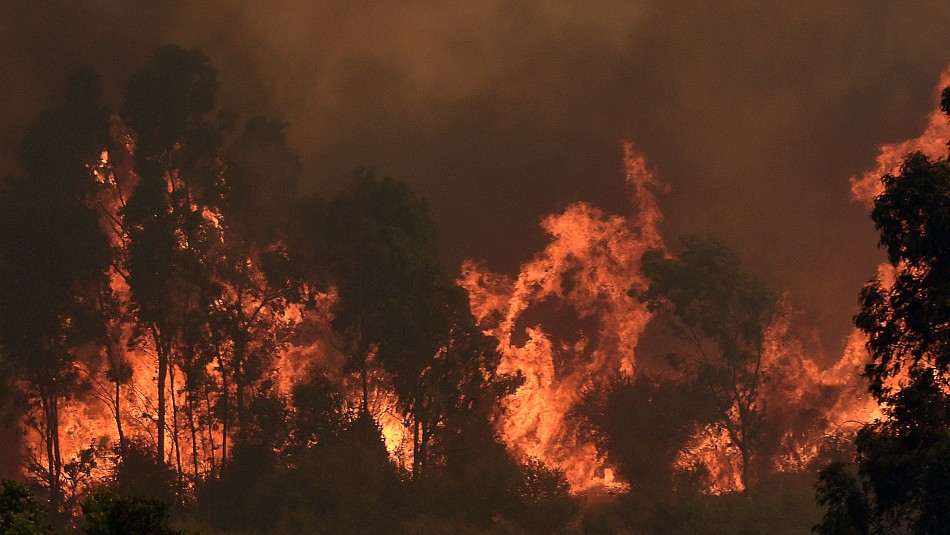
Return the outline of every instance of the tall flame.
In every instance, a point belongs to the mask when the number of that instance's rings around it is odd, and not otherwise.
[[[585,388],[601,383],[618,370],[631,375],[635,369],[634,354],[640,335],[652,317],[643,304],[628,296],[629,289],[645,289],[647,282],[639,271],[640,258],[646,250],[664,247],[657,225],[662,219],[654,193],[659,185],[646,166],[645,157],[635,152],[630,143],[624,143],[624,161],[629,194],[635,210],[631,218],[607,214],[587,203],[574,203],[562,213],[546,217],[541,224],[550,238],[549,244],[522,268],[515,279],[489,271],[483,264],[467,261],[463,266],[460,284],[470,292],[473,313],[484,329],[497,338],[503,356],[499,372],[523,374],[526,382],[506,401],[499,429],[512,451],[522,458],[536,458],[562,469],[575,492],[599,485],[618,486],[609,467],[592,444],[580,441],[565,418]]]

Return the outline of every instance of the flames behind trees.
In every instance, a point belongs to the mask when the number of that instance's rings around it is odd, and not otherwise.
[[[580,201],[542,220],[549,242],[513,275],[494,273],[483,262],[465,261],[457,282],[438,264],[427,207],[404,183],[360,173],[350,190],[329,201],[297,198],[296,183],[302,168],[278,121],[253,117],[238,132],[232,113],[213,113],[217,74],[201,53],[165,46],[131,79],[125,108],[113,115],[99,105],[95,79],[87,73],[76,77],[62,105],[40,115],[23,143],[26,176],[4,192],[2,290],[4,355],[32,403],[25,415],[27,470],[47,487],[55,512],[75,510],[77,498],[104,483],[133,488],[129,473],[146,473],[173,502],[193,500],[204,483],[238,477],[244,458],[291,465],[343,458],[349,446],[377,463],[379,447],[347,442],[360,434],[379,435],[396,466],[381,479],[463,473],[458,459],[472,459],[472,448],[517,459],[521,478],[546,488],[519,489],[521,499],[563,499],[563,492],[646,487],[651,473],[698,474],[701,491],[715,494],[741,490],[754,483],[750,464],[762,473],[807,471],[856,426],[879,414],[857,376],[865,361],[864,338],[855,332],[844,355],[828,366],[799,339],[794,313],[782,298],[768,294],[769,315],[756,309],[735,349],[717,338],[724,362],[741,353],[740,365],[718,369],[732,380],[716,382],[714,390],[736,393],[710,400],[687,386],[706,371],[658,365],[655,356],[644,358],[641,341],[660,308],[647,296],[662,274],[651,267],[685,260],[691,251],[666,247],[657,197],[665,189],[630,143],[624,143],[622,155],[631,215],[613,215]],[[651,453],[668,464],[655,473],[631,467],[630,445],[603,435],[623,433],[577,410],[586,404],[602,411],[640,409],[629,421],[647,427],[658,399],[670,402],[678,396],[712,405],[677,423],[666,450]],[[321,457],[302,453],[327,442],[336,444]],[[933,121],[927,138],[940,140],[943,131]],[[758,304],[739,301],[734,303],[747,312]],[[676,282],[661,297],[669,303]]]

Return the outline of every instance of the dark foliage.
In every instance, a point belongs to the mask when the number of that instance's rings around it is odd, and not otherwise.
[[[148,498],[128,497],[122,496],[112,491],[107,490],[98,492],[83,502],[82,509],[85,518],[84,533],[88,535],[179,535],[184,533],[170,526],[168,508],[164,503]]]
[[[1,480],[0,485],[1,490],[0,495],[0,533],[7,535],[35,535],[46,533],[47,529],[45,521],[45,511],[35,500],[32,492],[27,488],[11,480]]]
[[[637,297],[667,320],[674,334],[693,346],[693,353],[686,355],[671,354],[668,358],[669,363],[692,379],[698,387],[706,390],[717,413],[717,421],[725,427],[733,444],[738,448],[742,458],[742,480],[747,488],[758,474],[759,450],[764,431],[764,406],[759,397],[764,378],[762,362],[764,337],[775,310],[776,298],[761,280],[745,272],[738,255],[719,239],[689,236],[682,239],[684,249],[677,258],[665,258],[663,252],[656,250],[645,253],[642,260],[642,272],[651,279],[648,289]]]
[[[876,200],[872,216],[880,235],[880,243],[895,271],[893,281],[876,279],[867,284],[860,295],[861,309],[854,323],[869,336],[867,346],[871,359],[865,370],[870,392],[885,405],[885,417],[865,426],[856,437],[856,474],[835,463],[823,471],[817,488],[819,503],[829,508],[815,531],[827,535],[841,533],[903,533],[950,534],[950,398],[947,393],[950,385],[950,163],[945,158],[933,162],[920,153],[907,156],[898,175],[885,175],[882,179],[884,191]],[[945,113],[950,97],[950,87],[944,91],[942,103]]]
[[[713,420],[718,416],[704,390],[696,388],[695,384],[669,379],[655,378],[641,372],[634,378],[615,376],[607,386],[587,390],[574,413],[586,435],[593,438],[598,447],[618,468],[622,476],[633,485],[634,491],[645,496],[667,495],[676,490],[690,490],[685,478],[674,476],[673,464],[676,457],[697,426]]]

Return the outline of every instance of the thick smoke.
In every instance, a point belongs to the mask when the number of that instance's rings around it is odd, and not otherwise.
[[[791,291],[792,299],[822,331],[825,344],[843,345],[861,283],[873,275],[878,258],[874,234],[863,207],[848,202],[848,178],[870,167],[878,144],[914,136],[922,129],[936,79],[950,57],[950,5],[940,1],[888,3],[806,1],[788,5],[744,0],[722,4],[696,1],[501,2],[308,2],[303,0],[162,3],[59,0],[39,3],[5,2],[0,5],[0,114],[0,156],[5,176],[15,172],[15,149],[27,121],[62,90],[68,71],[87,64],[102,72],[108,98],[117,105],[126,78],[158,44],[170,42],[203,49],[221,71],[221,104],[247,115],[265,112],[291,122],[290,136],[303,155],[307,191],[333,191],[354,167],[364,165],[410,181],[434,206],[447,260],[486,259],[494,270],[513,272],[545,239],[537,224],[543,216],[581,199],[615,213],[625,211],[619,141],[632,138],[672,189],[662,201],[666,235],[716,233],[739,250],[749,265],[778,289]]]

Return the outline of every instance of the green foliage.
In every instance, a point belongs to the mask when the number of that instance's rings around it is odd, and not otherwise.
[[[481,428],[473,426],[450,441],[444,453],[446,458],[444,464],[428,468],[425,472],[408,482],[409,499],[406,505],[406,516],[410,519],[446,519],[462,525],[486,529],[498,527],[500,516],[510,520],[519,512],[523,502],[521,492],[524,479],[520,467],[515,463],[487,425]]]
[[[63,105],[49,109],[37,117],[24,139],[21,158],[29,172],[26,178],[16,181],[0,193],[0,210],[4,215],[0,223],[0,296],[0,328],[4,343],[4,351],[12,370],[38,387],[61,396],[77,381],[69,374],[75,348],[101,335],[102,328],[91,295],[104,280],[110,257],[108,242],[100,230],[95,212],[85,205],[83,196],[91,180],[85,164],[98,158],[96,141],[101,140],[105,122],[98,108],[98,79],[87,71],[74,76]]]
[[[0,485],[2,489],[0,496],[0,533],[7,535],[38,535],[48,532],[45,523],[45,511],[36,502],[31,491],[25,487],[10,480],[1,480]]]
[[[816,525],[812,530],[820,535],[865,535],[869,533],[869,505],[861,489],[854,474],[849,473],[849,465],[843,462],[834,462],[821,470],[816,487],[816,492],[818,504],[826,509],[825,513],[820,524]]]
[[[318,374],[294,386],[292,394],[295,410],[292,424],[294,447],[303,448],[330,440],[339,434],[349,419],[343,395],[336,384],[324,375]]]
[[[339,302],[335,310],[333,326],[340,335],[350,368],[355,371],[364,370],[369,352],[376,348],[379,359],[392,361],[391,356],[403,350],[392,341],[404,338],[404,332],[413,332],[411,323],[415,320],[413,306],[421,296],[413,295],[414,286],[428,278],[434,266],[433,229],[426,204],[415,195],[405,183],[390,179],[377,179],[371,174],[358,174],[352,188],[334,198],[329,204],[310,247],[329,282],[339,291]],[[420,348],[420,353],[434,354],[436,348]]]
[[[358,172],[351,188],[332,199],[327,206],[313,203],[304,215],[319,231],[305,242],[304,248],[310,252],[310,263],[338,290],[339,300],[334,309],[333,327],[347,361],[345,371],[361,375],[363,411],[368,409],[370,375],[376,370],[384,371],[413,430],[413,474],[418,474],[433,460],[441,460],[447,438],[460,430],[470,418],[486,418],[501,396],[513,389],[513,378],[499,376],[496,371],[500,358],[493,341],[477,328],[470,311],[467,295],[438,263],[434,243],[434,227],[426,204],[403,182]]]
[[[858,475],[852,475],[838,462],[823,470],[817,488],[818,502],[829,509],[815,531],[824,535],[843,533],[874,533],[896,529],[925,534],[945,533],[950,521],[950,417],[950,398],[935,381],[933,374],[922,374],[889,397],[892,404],[885,408],[886,418],[867,425],[860,431],[856,440]]]
[[[0,309],[0,337],[3,341],[5,366],[23,386],[30,405],[26,420],[39,432],[47,447],[42,459],[34,456],[28,467],[50,491],[52,520],[58,528],[63,522],[64,489],[77,474],[65,473],[59,442],[59,409],[64,399],[79,393],[84,386],[75,364],[82,346],[98,343],[105,335],[104,316],[96,306],[99,289],[104,286],[111,255],[109,244],[99,226],[97,214],[89,206],[93,180],[86,164],[97,160],[106,131],[106,113],[100,108],[98,78],[92,71],[80,71],[73,75],[62,104],[43,111],[33,120],[23,140],[20,156],[28,175],[12,183],[0,193]]]
[[[313,532],[320,533],[383,533],[392,531],[404,511],[405,501],[404,487],[396,469],[390,461],[378,427],[370,418],[360,417],[338,437],[324,442],[298,456],[295,460],[296,468],[283,476],[279,483],[282,496],[281,516],[274,525],[276,532],[291,533]]]
[[[737,254],[720,240],[695,236],[682,237],[683,252],[676,258],[664,258],[663,253],[657,250],[647,252],[642,259],[642,269],[652,283],[640,298],[648,303],[651,310],[667,313],[674,319],[681,335],[706,337],[717,346],[723,359],[740,365],[755,358],[754,354],[762,342],[765,328],[771,319],[775,304],[775,296],[760,280],[746,273]]]
[[[210,65],[206,56],[198,50],[186,50],[176,45],[167,45],[162,47],[149,59],[141,70],[130,77],[122,113],[126,123],[137,135],[137,158],[140,170],[145,177],[160,174],[163,169],[194,169],[210,165],[222,139],[215,126],[204,118],[214,109],[216,91],[218,87],[217,70]]]
[[[256,243],[267,244],[287,228],[291,221],[292,209],[297,203],[297,187],[301,170],[301,164],[297,152],[288,146],[285,131],[287,124],[261,117],[254,117],[245,123],[243,131],[224,153],[223,157],[227,170],[226,180],[228,189],[226,200],[228,212],[231,217],[228,223],[242,235]]]
[[[153,447],[143,440],[130,439],[124,444],[124,448],[117,448],[116,463],[113,472],[112,486],[119,493],[126,496],[135,496],[151,498],[166,503],[171,503],[175,500],[176,484],[176,475],[174,469],[167,464],[159,460]]]
[[[113,491],[108,490],[98,492],[83,502],[82,509],[85,519],[83,530],[87,535],[179,535],[184,532],[170,527],[167,506],[163,503],[153,499],[121,496]]]

